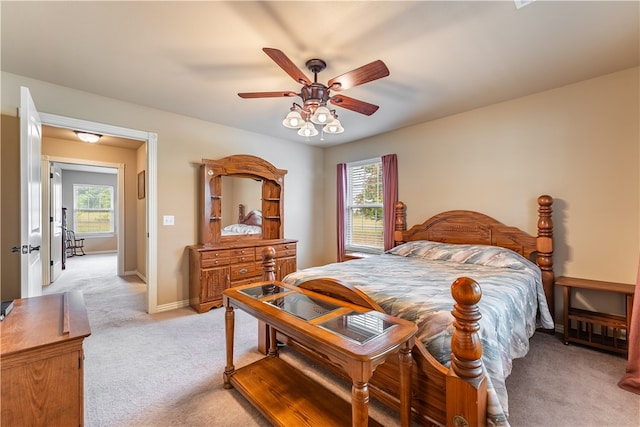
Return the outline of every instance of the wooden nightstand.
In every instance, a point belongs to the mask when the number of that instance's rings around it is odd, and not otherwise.
[[[555,284],[563,287],[563,304],[564,338],[565,344],[573,342],[591,346],[596,348],[613,351],[617,353],[627,354],[628,350],[627,338],[631,322],[631,315],[635,289],[635,285],[568,277],[563,276],[556,279]],[[626,311],[624,316],[591,311],[572,307],[571,300],[571,288],[587,289],[597,291],[625,294],[626,300]],[[622,331],[625,331],[625,339],[621,339]],[[594,329],[595,325],[599,326],[599,332]]]

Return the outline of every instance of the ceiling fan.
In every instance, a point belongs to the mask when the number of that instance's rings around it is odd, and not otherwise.
[[[377,111],[379,106],[339,94],[331,96],[331,91],[339,92],[360,85],[385,77],[389,75],[389,70],[381,60],[377,60],[331,79],[326,85],[317,82],[317,74],[326,68],[326,61],[316,58],[308,60],[305,65],[314,76],[313,81],[304,74],[282,51],[272,48],[263,48],[264,52],[279,66],[298,83],[303,85],[299,93],[291,91],[263,92],[253,92],[237,93],[242,98],[299,97],[303,100],[303,105],[294,103],[282,124],[287,127],[301,129],[298,133],[304,136],[314,136],[318,132],[309,121],[318,124],[325,124],[324,131],[330,133],[340,133],[344,130],[338,120],[335,110],[331,111],[327,108],[327,103],[366,115],[371,115]]]

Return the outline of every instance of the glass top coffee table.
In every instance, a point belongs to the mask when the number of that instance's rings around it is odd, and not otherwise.
[[[318,293],[277,282],[259,282],[225,290],[224,295],[227,360],[224,376],[225,388],[235,387],[275,425],[289,426],[345,425],[359,426],[378,425],[368,414],[369,389],[368,382],[377,366],[385,361],[389,355],[398,353],[400,358],[402,425],[407,427],[410,422],[410,391],[412,362],[410,353],[417,327],[414,323]],[[352,380],[351,406],[300,371],[279,358],[276,340],[276,330],[325,357],[345,372]],[[269,347],[267,357],[237,370],[233,364],[234,308],[245,311],[270,326]]]

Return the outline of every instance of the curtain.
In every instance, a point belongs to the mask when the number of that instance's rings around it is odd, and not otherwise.
[[[345,203],[347,183],[346,163],[339,163],[337,166],[337,241],[337,258],[338,262],[344,261],[345,253]]]
[[[639,259],[638,272],[636,282],[635,293],[631,317],[630,331],[628,331],[628,360],[626,372],[618,384],[622,388],[633,393],[640,394],[640,300],[640,261]]]
[[[395,153],[382,156],[383,193],[384,240],[384,251],[393,248],[394,244],[395,220],[395,207],[398,201],[398,176],[397,157]]]

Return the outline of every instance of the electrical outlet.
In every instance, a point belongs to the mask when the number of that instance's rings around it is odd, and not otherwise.
[[[163,217],[163,225],[167,226],[174,225],[174,216],[172,215],[166,215],[164,216]]]

